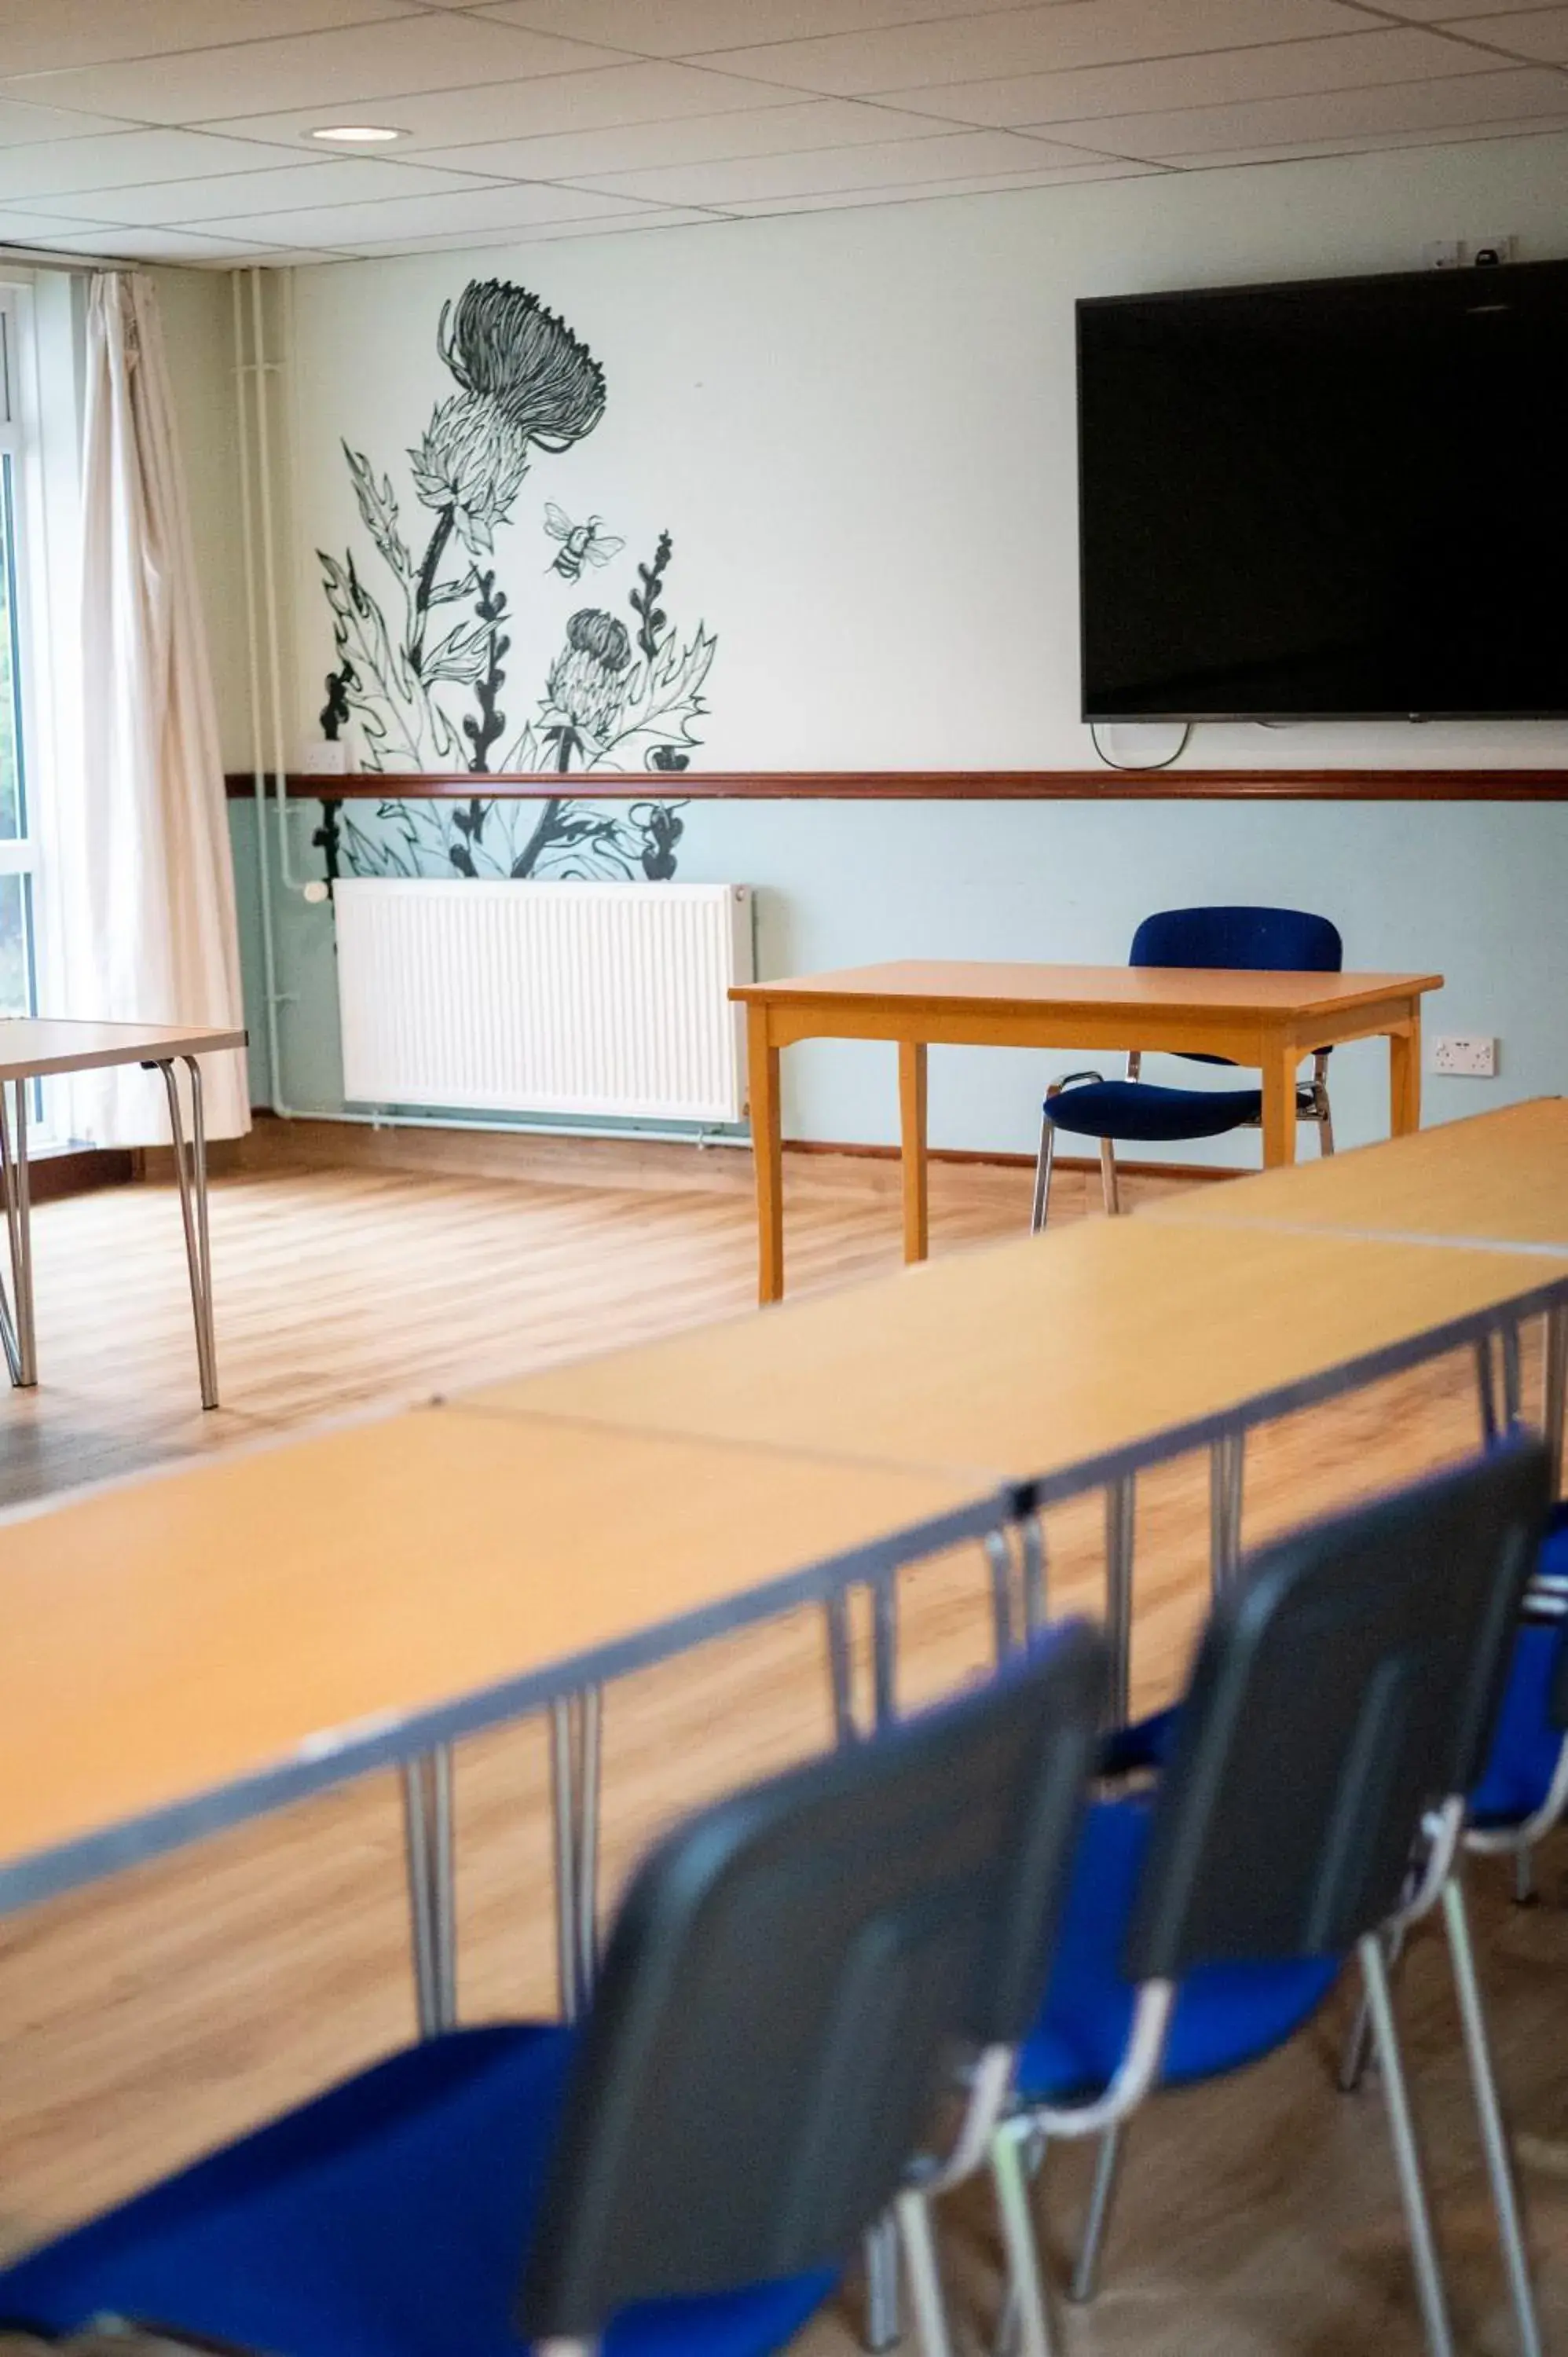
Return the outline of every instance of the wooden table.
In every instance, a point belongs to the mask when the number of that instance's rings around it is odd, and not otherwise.
[[[1553,1098],[1528,1102],[1295,1168],[1190,1190],[1144,1209],[1139,1220],[1196,1231],[1271,1231],[1283,1234],[1337,1234],[1553,1257],[1568,1253],[1568,1100]],[[1561,1487],[1565,1409],[1568,1405],[1568,1308],[1547,1312],[1543,1423]],[[1520,1375],[1517,1349],[1501,1351],[1502,1414],[1518,1413]],[[1478,1357],[1484,1417],[1495,1425],[1497,1375],[1488,1349]]]
[[[1399,1135],[1419,1127],[1421,996],[1443,982],[1436,974],[1308,974],[928,961],[903,962],[738,986],[729,995],[747,1006],[748,1080],[757,1197],[760,1301],[770,1303],[783,1296],[783,1207],[779,1056],[782,1048],[811,1037],[892,1040],[899,1045],[905,1259],[924,1260],[929,1243],[926,1152],[927,1049],[929,1044],[1168,1051],[1218,1055],[1262,1073],[1262,1157],[1267,1167],[1294,1159],[1295,1073],[1303,1057],[1317,1049],[1370,1036],[1387,1036],[1391,1060],[1391,1129]]]
[[[1559,1254],[1568,1252],[1568,1099],[1554,1097],[1531,1101],[1337,1155],[1327,1161],[1191,1189],[1144,1208],[1139,1219],[1208,1225],[1261,1225]]]
[[[1139,1469],[1197,1446],[1212,1450],[1215,1572],[1223,1578],[1239,1549],[1242,1438],[1249,1426],[1484,1337],[1568,1296],[1568,1259],[1208,1225],[1181,1230],[1134,1219],[1079,1222],[1058,1232],[950,1256],[869,1284],[457,1396],[471,1410],[553,1415],[613,1429],[712,1439],[1015,1486],[1023,1511],[1101,1485],[1107,1487],[1108,1620],[1124,1690],[1133,1544],[1133,1481]],[[998,1648],[1042,1609],[1036,1566],[1026,1557],[1017,1591],[997,1588]]]
[[[27,1102],[33,1084],[48,1076],[134,1063],[161,1071],[166,1092],[193,1304],[202,1405],[209,1410],[219,1405],[208,1221],[205,1126],[199,1056],[246,1047],[245,1030],[98,1022],[23,1017],[0,1018],[0,1169],[3,1173],[15,1312],[0,1286],[0,1334],[12,1384],[29,1388],[38,1381],[31,1254]],[[182,1061],[189,1073],[192,1104],[191,1140],[185,1139],[175,1067]],[[6,1083],[12,1084],[15,1130],[7,1108]]]
[[[566,1425],[552,1420],[425,1410],[149,1475],[0,1520],[0,1910],[41,1899],[382,1764],[403,1766],[422,2021],[428,2029],[454,2018],[447,1747],[461,1735],[547,1706],[556,1714],[557,1857],[562,1865],[563,1994],[570,2007],[590,1952],[597,1725],[571,1724],[570,1706],[600,1682],[799,1603],[889,1577],[898,1563],[990,1530],[1000,1508],[980,1483],[925,1473]]]

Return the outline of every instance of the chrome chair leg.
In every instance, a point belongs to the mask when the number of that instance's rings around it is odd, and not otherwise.
[[[1079,2248],[1069,2282],[1069,2297],[1076,2304],[1086,2304],[1096,2297],[1103,2244],[1119,2182],[1124,2143],[1124,2123],[1118,2123],[1108,2128],[1100,2140],[1089,2206]]]
[[[1333,1156],[1335,1149],[1332,1113],[1326,1082],[1326,1055],[1320,1050],[1315,1057],[1312,1090],[1316,1117],[1318,1125],[1320,1157],[1326,1158]]]
[[[1048,1215],[1049,1197],[1057,1139],[1056,1125],[1043,1113],[1036,1161],[1030,1225],[1032,1234],[1041,1232],[1046,1227]]]
[[[1341,2092],[1348,2094],[1357,2092],[1373,2058],[1372,2020],[1369,1999],[1364,1987],[1344,2047],[1337,2082]],[[1396,1966],[1402,1953],[1404,1935],[1402,1928],[1387,1937],[1385,1952],[1391,1972]]]
[[[1379,1936],[1370,1933],[1359,1941],[1358,1951],[1368,1998],[1427,2345],[1430,2357],[1454,2357],[1454,2343],[1443,2278],[1391,2000],[1387,1963]]]
[[[908,2190],[898,2196],[897,2213],[921,2357],[953,2357],[953,2345],[941,2284],[936,2241],[929,2203],[918,2190]]]
[[[999,2345],[1012,2357],[1052,2357],[1053,2339],[1050,2318],[1048,2287],[1041,2259],[1029,2189],[1030,2169],[1024,2152],[1033,2136],[1026,2121],[1005,2122],[992,2143],[992,2165],[1007,2272],[1007,2290]]]
[[[1106,1216],[1116,1217],[1120,1211],[1119,1188],[1113,1140],[1102,1137],[1100,1141],[1100,1156],[1103,1200]]]
[[[1534,1853],[1531,1847],[1525,1844],[1514,1852],[1514,1904],[1528,1907],[1535,1902]]]
[[[1521,2357],[1541,2357],[1541,2340],[1507,2127],[1501,2109],[1462,1884],[1455,1873],[1443,1887],[1443,1908],[1476,2106],[1481,2133]]]
[[[901,2324],[898,2274],[899,2244],[898,2225],[891,2212],[867,2229],[863,2238],[865,2281],[865,2346],[874,2354],[892,2349],[901,2336]]]

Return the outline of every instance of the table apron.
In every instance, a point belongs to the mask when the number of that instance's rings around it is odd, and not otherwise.
[[[1304,1056],[1315,1049],[1368,1037],[1408,1032],[1419,1019],[1418,1003],[1402,996],[1325,1017],[1285,1012],[1275,1017],[1247,1011],[1213,1015],[1116,1008],[957,1009],[917,1003],[875,1007],[765,1002],[768,1044],[778,1049],[812,1039],[839,1039],[948,1045],[1212,1054],[1255,1068],[1273,1051],[1296,1045]]]

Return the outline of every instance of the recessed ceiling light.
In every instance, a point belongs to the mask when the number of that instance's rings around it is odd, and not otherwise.
[[[410,135],[405,130],[388,126],[360,124],[340,124],[312,129],[307,135],[314,141],[348,145],[367,145],[392,143]]]

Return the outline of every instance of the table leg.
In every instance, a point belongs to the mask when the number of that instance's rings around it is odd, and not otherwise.
[[[1130,1680],[1135,1520],[1135,1477],[1128,1475],[1109,1483],[1105,1494],[1106,1549],[1106,1627],[1112,1658],[1109,1709],[1112,1727],[1126,1726],[1130,1713]]]
[[[550,1721],[553,1829],[556,1901],[558,1993],[563,2019],[575,2020],[590,2003],[597,1967],[597,1871],[600,1807],[603,1688],[592,1686],[551,1705]]]
[[[929,1251],[929,1203],[927,1146],[927,1048],[924,1042],[899,1041],[899,1084],[901,1124],[901,1159],[905,1261],[909,1264],[925,1260]]]
[[[986,1534],[983,1544],[990,1577],[994,1661],[999,1668],[1007,1661],[1014,1648],[1014,1565],[1010,1529],[1001,1526]]]
[[[1217,1596],[1234,1574],[1240,1557],[1245,1433],[1240,1430],[1225,1433],[1210,1448],[1211,1589]]]
[[[757,1211],[758,1244],[758,1299],[764,1305],[781,1299],[784,1291],[781,1129],[779,1048],[769,1039],[768,1008],[754,1003],[747,1009],[747,1077]]]
[[[898,1652],[897,1575],[896,1571],[885,1574],[872,1586],[873,1644],[873,1707],[875,1727],[880,1730],[892,1725],[897,1717],[897,1656]]]
[[[195,1324],[201,1401],[205,1410],[219,1406],[212,1318],[203,1096],[199,1071],[194,1057],[186,1057],[192,1089],[192,1135],[188,1149],[184,1134],[176,1072],[172,1060],[160,1060],[156,1067],[163,1076],[168,1105],[176,1171],[186,1245]]]
[[[575,1849],[579,1987],[584,2002],[591,2001],[598,1965],[598,1871],[603,1706],[603,1689],[593,1685],[580,1696],[578,1716],[577,1813]]]
[[[456,1971],[450,1747],[443,1746],[405,1764],[403,1771],[406,1860],[417,2017],[420,2037],[430,2038],[456,2026]]]
[[[823,1608],[835,1744],[842,1747],[857,1739],[859,1730],[855,1716],[853,1647],[849,1593],[842,1589],[826,1598]]]
[[[1557,1308],[1546,1313],[1544,1336],[1543,1436],[1551,1457],[1552,1497],[1560,1496],[1563,1482],[1565,1408],[1568,1405],[1568,1308]]]
[[[563,2020],[573,2022],[581,2011],[580,1948],[577,1912],[575,1701],[568,1697],[553,1703],[550,1716],[552,1800],[555,1887],[558,2001]]]
[[[0,1336],[12,1383],[22,1388],[37,1384],[37,1354],[30,1241],[30,1203],[27,1097],[31,1083],[25,1076],[16,1082],[16,1127],[14,1143],[8,1116],[5,1083],[0,1082],[0,1170],[3,1174],[5,1211],[13,1283],[13,1309],[0,1286]]]
[[[1390,1063],[1391,1135],[1397,1136],[1413,1133],[1421,1126],[1421,1025],[1419,1013],[1412,1015],[1407,1026],[1389,1035]]]
[[[1270,1046],[1262,1068],[1262,1163],[1268,1168],[1292,1164],[1295,1158],[1295,1076],[1300,1059],[1294,1046]]]

